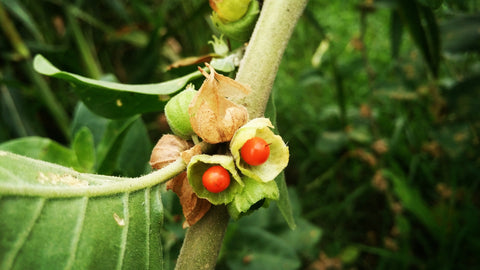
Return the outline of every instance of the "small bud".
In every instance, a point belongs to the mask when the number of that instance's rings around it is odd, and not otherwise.
[[[229,50],[228,46],[223,39],[223,35],[219,38],[214,35],[213,37],[213,41],[209,41],[208,43],[212,45],[215,53],[216,54],[224,57],[228,55]]]

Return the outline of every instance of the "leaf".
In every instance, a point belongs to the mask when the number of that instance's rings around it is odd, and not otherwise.
[[[2,4],[16,17],[22,22],[26,29],[28,29],[31,33],[37,40],[42,41],[44,40],[43,37],[42,33],[38,27],[38,23],[34,21],[33,17],[30,13],[28,9],[20,2],[22,1],[2,1]]]
[[[390,16],[390,34],[391,52],[392,56],[394,59],[398,59],[400,52],[401,45],[402,41],[403,31],[403,26],[401,23],[401,19],[398,11],[396,10],[392,10]]]
[[[284,174],[283,172],[274,180],[277,184],[280,194],[278,202],[277,200],[277,205],[283,217],[288,225],[292,230],[296,228],[296,225],[289,196],[287,187]]]
[[[418,0],[420,3],[430,8],[435,9],[439,8],[442,5],[443,1],[444,0]]]
[[[135,125],[142,130],[142,124],[138,123],[141,120],[138,115],[123,119],[112,120],[101,117],[91,112],[83,103],[79,103],[75,111],[72,126],[74,137],[82,127],[87,127],[92,133],[95,146],[96,158],[95,172],[103,174],[110,175],[119,168],[119,159],[122,152],[122,145],[125,143],[130,143],[125,138],[131,132],[139,132],[135,130],[131,131],[131,127]],[[131,158],[139,158],[145,162],[145,167],[147,164],[149,152],[143,156],[131,156]],[[143,147],[145,147],[145,141],[138,141],[134,138],[139,145],[139,150]],[[126,173],[122,168],[116,173]]]
[[[36,131],[35,129],[41,129],[31,124],[36,123],[32,120],[34,113],[30,112],[25,107],[26,100],[24,95],[21,95],[21,92],[17,89],[13,87],[9,87],[5,84],[0,86],[0,107],[2,111],[0,119],[8,125],[12,131],[11,132],[19,137],[23,137],[35,135]],[[11,78],[4,78],[0,73],[0,80],[7,80]]]
[[[65,167],[16,155],[8,152],[0,151],[0,212],[2,216],[0,220],[0,269],[91,269],[95,268],[108,269],[162,269],[162,249],[160,232],[163,218],[163,211],[161,202],[159,182],[171,177],[185,166],[174,168],[170,167],[140,178],[121,178],[80,173]]]
[[[95,154],[95,150],[94,146],[93,135],[87,127],[82,127],[76,134],[73,143],[72,148],[76,155],[79,164],[82,168],[82,172],[93,172],[94,167],[96,159]]]
[[[65,80],[71,82],[75,91],[89,108],[96,113],[107,118],[122,118],[131,116],[142,113],[162,110],[169,96],[182,89],[191,80],[201,76],[200,72],[197,71],[173,80],[154,84],[146,84],[134,85],[95,80],[71,73],[59,70],[41,55],[36,55],[34,59],[34,69],[41,74]]]
[[[409,185],[404,178],[398,176],[391,172],[387,170],[383,170],[382,173],[392,181],[393,185],[393,190],[398,197],[403,207],[412,213],[430,232],[437,239],[441,239],[441,231],[436,222],[432,212],[429,208],[427,204],[423,199],[419,191],[415,188]]]
[[[434,77],[437,77],[440,59],[440,50],[439,45],[440,43],[438,26],[436,22],[435,17],[431,9],[418,4],[413,0],[403,0],[398,1],[399,13],[403,21],[406,25],[414,41],[419,48],[428,66]]]
[[[120,171],[122,176],[135,177],[142,175],[151,170],[148,164],[149,159],[152,149],[152,144],[146,127],[141,117],[138,117],[127,130],[120,147],[120,151],[117,156],[116,171]]]
[[[480,32],[477,30],[480,29],[480,17],[479,13],[474,15],[464,16],[457,16],[450,19],[446,21],[440,26],[441,32],[443,49],[451,53],[455,53],[480,52],[480,49],[478,45],[480,42]]]
[[[36,137],[25,137],[8,141],[4,143],[0,144],[0,150],[7,151],[32,158],[58,164],[67,167],[78,169],[82,168],[77,159],[77,157],[74,151],[52,140],[47,138]]]
[[[234,269],[248,270],[279,269],[290,270],[299,269],[300,265],[300,261],[298,257],[290,243],[284,241],[271,232],[255,227],[251,226],[239,229],[236,233],[239,237],[235,238],[230,248],[229,255],[226,260],[229,269],[236,270]]]

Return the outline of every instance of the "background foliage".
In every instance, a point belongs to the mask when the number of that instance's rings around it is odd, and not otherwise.
[[[278,129],[290,146],[291,158],[286,174],[297,218],[297,230],[291,232],[271,206],[230,224],[219,261],[220,269],[327,269],[353,268],[362,269],[473,269],[480,266],[478,255],[480,250],[479,181],[480,171],[478,102],[480,79],[479,49],[480,5],[476,0],[421,0],[333,1],[311,0],[294,33],[279,71],[274,90]],[[0,148],[71,167],[79,171],[138,177],[149,170],[147,162],[154,142],[168,130],[162,113],[149,113],[125,119],[108,119],[95,115],[84,106],[66,82],[38,75],[32,68],[33,55],[40,53],[61,69],[93,78],[128,83],[155,83],[179,77],[195,70],[196,66],[167,69],[171,63],[182,58],[212,52],[208,42],[215,32],[208,20],[210,9],[207,1],[140,0],[122,1],[1,0],[0,75]],[[165,222],[162,230],[166,269],[172,268],[183,237],[181,210],[172,192],[163,192]]]

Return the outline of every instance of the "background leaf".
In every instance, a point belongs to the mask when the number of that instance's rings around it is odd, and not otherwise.
[[[480,45],[480,33],[477,31],[480,27],[480,14],[473,14],[471,15],[456,16],[442,23],[440,27],[441,31],[443,49],[451,53],[479,52],[480,50],[479,43]]]
[[[439,45],[440,43],[438,26],[436,22],[435,17],[432,10],[416,3],[414,0],[400,0],[402,1],[397,1],[400,15],[411,35],[413,40],[419,48],[434,77],[437,77],[438,73],[440,58],[440,50]]]
[[[36,71],[42,74],[53,77],[63,79],[72,83],[75,91],[86,105],[93,111],[98,114],[110,118],[122,118],[135,115],[141,113],[156,111],[161,111],[163,107],[168,99],[168,95],[172,94],[180,90],[191,80],[201,76],[200,72],[196,71],[182,77],[166,82],[154,84],[131,85],[95,80],[71,73],[59,70],[41,55],[37,55],[34,59],[34,67]]]
[[[91,132],[87,127],[82,127],[76,134],[73,143],[72,147],[76,155],[78,161],[84,172],[93,172],[96,160],[93,136]]]
[[[65,167],[0,151],[0,211],[2,215],[0,222],[0,269],[62,269],[66,268],[81,269],[162,269],[162,251],[160,233],[163,216],[159,185],[154,184],[162,180],[161,177],[130,179],[78,173]]]
[[[102,117],[95,114],[86,107],[83,103],[79,103],[75,111],[72,126],[72,133],[75,137],[83,128],[88,128],[92,135],[95,147],[96,163],[94,171],[103,174],[113,174],[125,176],[138,176],[145,172],[151,150],[151,143],[142,120],[138,115],[127,118],[113,120]]]
[[[36,137],[23,137],[0,144],[0,150],[7,151],[32,158],[58,164],[63,166],[77,169],[81,171],[82,166],[78,163],[77,157],[74,151],[48,138]]]

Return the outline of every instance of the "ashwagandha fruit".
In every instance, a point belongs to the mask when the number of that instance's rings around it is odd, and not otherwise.
[[[190,102],[192,101],[197,92],[193,87],[188,87],[181,92],[170,99],[167,103],[165,107],[165,115],[170,128],[174,134],[184,139],[188,139],[196,133],[193,131],[188,110]]]
[[[241,42],[245,42],[249,39],[254,28],[260,12],[258,2],[255,0],[251,1],[246,12],[242,17],[237,20],[233,21],[226,21],[220,17],[216,11],[212,13],[211,19],[216,28],[222,33],[226,36],[230,38]]]

